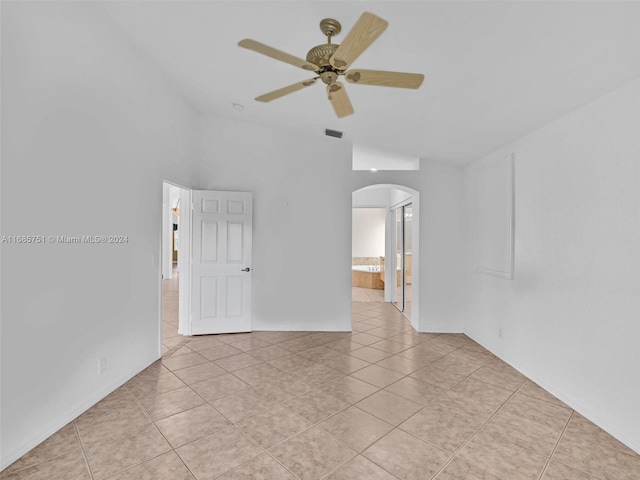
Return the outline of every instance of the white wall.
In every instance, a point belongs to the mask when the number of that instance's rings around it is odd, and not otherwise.
[[[420,290],[420,309],[419,329],[426,331],[462,331],[463,307],[465,258],[459,253],[465,249],[463,213],[463,170],[434,161],[421,160],[421,171],[391,172],[351,171],[351,146],[346,142],[322,136],[305,135],[206,115],[202,122],[201,185],[202,189],[249,191],[254,192],[253,295],[253,329],[312,330],[350,330],[351,290],[351,218],[352,192],[369,185],[382,184],[404,185],[420,192],[420,252],[428,252],[420,258],[421,278],[426,278]]]
[[[372,169],[381,170],[419,170],[419,158],[415,156],[406,155],[365,145],[353,145],[352,152],[352,166],[353,170],[368,170]]]
[[[407,201],[411,197],[410,193],[402,190],[396,189],[390,189],[390,206],[392,207]]]
[[[377,207],[388,208],[390,205],[390,195],[391,189],[387,188],[371,188],[357,191],[352,193],[352,205],[354,208],[363,207]]]
[[[515,153],[515,279],[511,281],[479,274],[472,274],[471,299],[466,329],[469,335],[635,450],[640,452],[640,161],[640,79],[631,83],[491,154],[472,167]],[[467,176],[468,209],[472,210],[470,176]],[[500,327],[504,333],[504,339],[497,338]]]
[[[211,190],[252,191],[254,200],[253,225],[252,306],[252,326],[254,330],[350,330],[351,273],[351,194],[349,179],[351,149],[349,144],[325,137],[311,138],[297,133],[212,117],[204,117],[202,124],[201,188]]]
[[[352,257],[377,257],[385,255],[385,231],[386,209],[380,208],[352,208]]]
[[[160,350],[159,309],[162,179],[190,186],[196,177],[198,146],[198,116],[92,14],[96,4],[76,2],[62,3],[2,2],[2,187],[2,235],[127,235],[128,244],[78,244],[2,245],[1,434],[1,470],[159,356]],[[107,372],[99,376],[99,358],[107,357]]]

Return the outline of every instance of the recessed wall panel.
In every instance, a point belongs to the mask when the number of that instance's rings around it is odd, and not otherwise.
[[[227,318],[232,317],[241,317],[243,312],[242,304],[243,294],[243,285],[244,279],[241,277],[227,277],[227,295],[226,302],[227,310],[226,314]]]
[[[244,226],[242,222],[230,222],[227,223],[227,261],[229,262],[238,263],[243,261],[244,237],[243,235],[244,231]]]
[[[202,199],[202,203],[201,208],[202,213],[213,214],[220,214],[220,201],[216,199]]]
[[[227,205],[227,213],[230,214],[244,214],[244,203],[243,201],[233,200],[228,200]]]
[[[217,222],[211,222],[203,221],[201,224],[201,258],[202,262],[214,263],[218,261],[218,234],[219,230]]]
[[[514,201],[513,180],[513,158],[510,156],[503,159],[496,160],[474,172],[475,202],[476,202],[474,239],[475,243],[475,271],[509,279],[513,278],[514,258],[514,216],[513,205]]]
[[[218,278],[216,277],[204,276],[206,277],[201,277],[200,286],[200,310],[201,318],[213,318],[217,317],[217,309],[218,301],[217,297],[218,287],[217,289]]]

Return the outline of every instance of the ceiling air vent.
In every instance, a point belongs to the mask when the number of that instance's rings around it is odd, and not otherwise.
[[[342,138],[343,134],[344,133],[336,130],[329,129],[325,129],[325,134],[328,136],[338,138]]]

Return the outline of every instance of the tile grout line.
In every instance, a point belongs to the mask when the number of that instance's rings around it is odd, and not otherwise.
[[[542,479],[552,459],[554,454],[562,439],[570,422],[574,415],[575,411],[572,409],[569,417],[565,424],[565,425],[554,446],[539,476],[538,475],[538,480]]]
[[[91,480],[94,480],[94,476],[88,460],[88,459],[82,439],[78,428],[75,419],[71,422],[73,423],[74,430],[78,439],[85,463]]]
[[[435,474],[432,479],[437,477],[459,454],[477,435],[487,423],[489,423],[498,413],[511,398],[513,398],[526,382],[523,382],[518,389],[513,392],[495,411],[486,421],[482,423],[470,437],[451,455],[449,459]],[[481,471],[487,471],[482,468],[478,467]],[[473,462],[468,462],[472,464],[477,467]],[[485,472],[492,475],[494,475],[489,472]],[[469,378],[472,374],[464,379]],[[467,462],[469,460],[463,459]]]
[[[134,400],[138,407],[152,424],[156,430],[162,437],[170,448],[171,450],[185,467],[195,480],[197,477],[186,464],[182,458],[177,452],[173,446],[168,440],[156,424],[152,419],[146,410],[135,396],[127,388],[127,392]],[[163,452],[163,453],[139,463],[131,466],[126,469],[119,472],[118,473],[131,469],[156,458],[167,453],[168,452]],[[206,404],[206,402],[199,394],[191,389],[191,391],[200,397]],[[168,418],[167,416],[162,418]],[[187,387],[189,386],[185,384]]]
[[[43,464],[52,460],[54,460],[74,452],[75,448],[74,450],[70,450],[60,454],[49,456],[43,459],[27,465],[9,473],[3,473],[13,465],[13,464],[8,465],[5,469],[0,472],[0,479],[8,478],[26,470]],[[73,419],[70,423],[76,422]],[[54,434],[58,432],[54,432],[53,436]],[[84,457],[84,451],[83,454]],[[86,457],[85,460],[86,463]]]

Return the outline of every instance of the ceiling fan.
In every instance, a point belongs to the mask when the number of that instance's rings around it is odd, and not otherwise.
[[[323,19],[320,23],[320,29],[327,37],[327,43],[316,46],[310,49],[304,60],[251,39],[240,40],[239,46],[310,71],[316,72],[317,76],[259,96],[255,100],[262,102],[269,102],[312,85],[319,79],[325,83],[328,97],[338,117],[344,117],[353,113],[354,111],[343,84],[337,80],[343,75],[349,83],[416,89],[423,83],[424,75],[420,74],[358,69],[347,70],[354,61],[381,35],[388,25],[387,21],[369,12],[364,12],[349,32],[340,45],[330,43],[332,38],[341,32],[340,22],[330,18]]]

